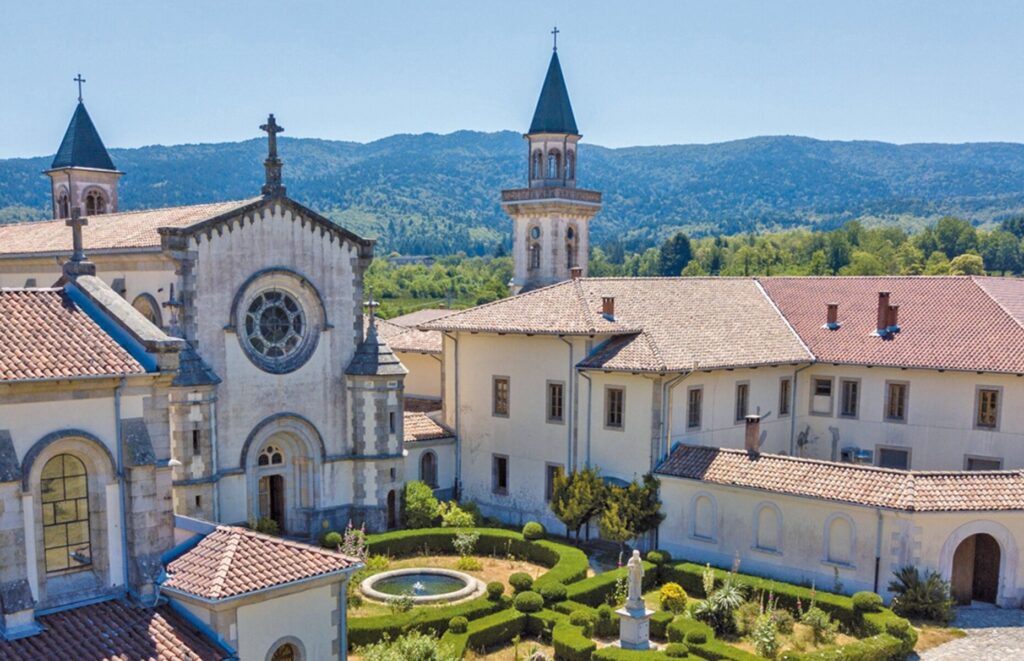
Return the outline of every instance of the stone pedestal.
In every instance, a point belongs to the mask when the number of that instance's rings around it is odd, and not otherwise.
[[[642,601],[637,604],[629,603],[616,611],[620,618],[620,645],[622,649],[645,650],[650,649],[649,621],[655,611],[646,608]]]

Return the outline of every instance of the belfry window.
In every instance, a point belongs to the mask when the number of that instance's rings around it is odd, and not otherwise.
[[[559,174],[560,170],[560,163],[559,152],[552,150],[554,151],[549,152],[548,159],[548,166],[547,179],[556,179],[560,178]]]
[[[106,213],[107,206],[105,197],[102,192],[95,190],[91,190],[86,195],[85,199],[86,215],[89,216]]]
[[[542,152],[538,150],[533,153],[531,178],[537,179],[542,177],[542,163],[543,159]]]
[[[91,565],[90,520],[88,496],[88,479],[85,467],[81,460],[69,454],[61,454],[50,459],[43,468],[40,481],[45,567],[48,574],[75,570]]]
[[[70,214],[69,209],[69,199],[67,191],[62,189],[59,195],[57,205],[57,214],[60,219],[68,218]]]
[[[567,151],[566,156],[566,178],[572,180],[570,179],[575,179],[575,156],[573,151]]]
[[[578,244],[577,235],[574,228],[571,225],[566,232],[566,262],[567,268],[572,269],[578,265]]]

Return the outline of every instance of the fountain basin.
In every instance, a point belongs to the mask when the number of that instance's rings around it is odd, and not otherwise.
[[[455,601],[483,592],[485,588],[481,581],[464,573],[448,569],[432,568],[407,568],[382,572],[365,579],[360,585],[361,592],[370,599],[386,601],[390,598],[408,594],[415,604],[422,604]]]

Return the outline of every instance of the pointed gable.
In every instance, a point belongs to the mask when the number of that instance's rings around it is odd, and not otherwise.
[[[555,133],[578,134],[577,128],[570,101],[556,51],[552,56],[547,73],[530,128],[529,133]]]
[[[52,169],[71,167],[78,167],[108,170],[117,170],[112,161],[83,103],[79,102],[59,148],[51,165]]]

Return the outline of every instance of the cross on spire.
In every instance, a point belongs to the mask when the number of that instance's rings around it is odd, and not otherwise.
[[[275,116],[271,112],[266,123],[260,126],[260,130],[265,131],[268,135],[268,156],[265,162],[266,180],[261,192],[266,196],[284,195],[286,189],[281,183],[281,177],[282,163],[277,154],[277,134],[283,132],[284,128],[276,123]]]
[[[555,25],[551,33],[553,36],[553,51],[557,53],[557,36],[560,31]]]
[[[368,300],[364,302],[364,306],[367,307],[369,315],[369,328],[375,330],[376,310],[381,304],[373,298],[372,291],[367,290]]]
[[[79,72],[73,80],[73,81],[77,82],[78,86],[78,102],[81,103],[83,99],[82,92],[82,84],[86,82],[86,78],[85,80]]]

